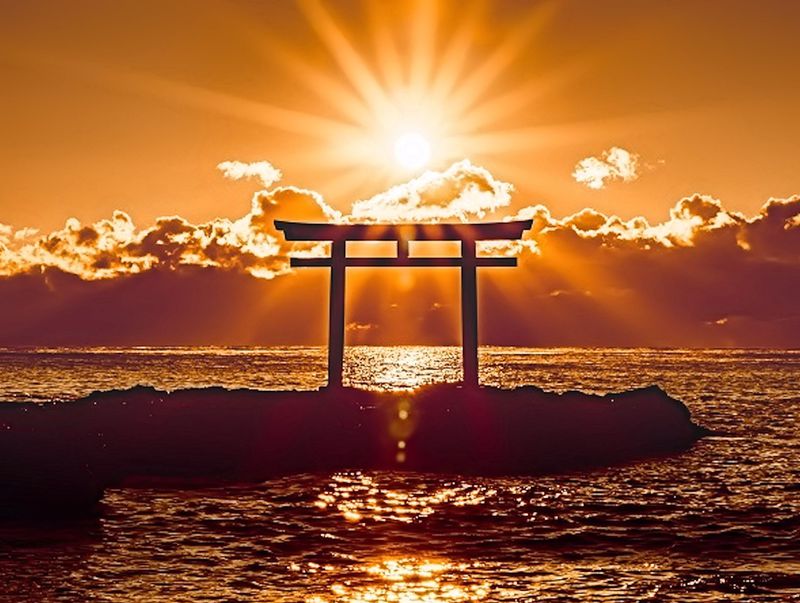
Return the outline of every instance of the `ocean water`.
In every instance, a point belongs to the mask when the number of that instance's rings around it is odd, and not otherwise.
[[[97,517],[61,522],[0,522],[0,599],[7,601],[254,601],[278,602],[639,601],[800,601],[800,351],[743,350],[557,349],[482,348],[482,382],[505,387],[533,383],[546,389],[609,392],[656,383],[688,405],[696,421],[716,431],[682,455],[597,471],[533,478],[485,478],[386,472],[301,475],[252,486],[194,490],[109,490]],[[317,348],[228,349],[134,349],[0,349],[0,400],[71,400],[96,390],[148,384],[167,389],[216,385],[265,389],[310,389],[324,384],[325,351]],[[459,349],[403,347],[348,349],[346,375],[351,384],[375,389],[410,388],[427,382],[459,379]]]

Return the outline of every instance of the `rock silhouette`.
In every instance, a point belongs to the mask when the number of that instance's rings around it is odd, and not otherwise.
[[[0,514],[85,512],[100,500],[105,488],[160,485],[172,487],[257,482],[287,474],[348,470],[399,470],[488,475],[535,475],[601,467],[684,451],[707,432],[692,421],[687,407],[655,386],[601,397],[577,392],[554,394],[532,387],[505,390],[441,384],[409,392],[377,392],[348,388],[323,389],[318,391],[260,391],[213,388],[163,392],[147,387],[97,393],[73,402],[0,404]]]

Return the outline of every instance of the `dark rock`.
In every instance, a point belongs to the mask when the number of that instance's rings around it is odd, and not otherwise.
[[[0,514],[49,508],[64,512],[89,508],[99,500],[105,487],[140,485],[186,486],[259,481],[291,473],[361,469],[386,469],[491,475],[552,473],[597,467],[681,452],[707,432],[692,422],[688,408],[656,387],[603,396],[571,392],[555,395],[530,386],[507,391],[489,388],[471,389],[449,384],[428,387],[412,392],[380,393],[348,388],[293,392],[233,391],[217,388],[163,392],[147,387],[97,393],[79,401],[43,404],[0,403]]]

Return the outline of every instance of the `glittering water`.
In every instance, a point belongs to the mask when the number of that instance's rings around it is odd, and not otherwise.
[[[800,352],[757,350],[549,350],[486,348],[481,356],[483,382],[506,386],[531,383],[553,390],[578,389],[603,392],[656,383],[687,403],[698,421],[719,432],[678,457],[588,473],[532,478],[485,478],[382,472],[303,475],[249,487],[183,491],[157,490],[111,490],[100,515],[93,519],[49,524],[0,523],[0,592],[7,601],[269,601],[350,602],[373,601],[800,601]],[[261,388],[314,388],[324,382],[324,350],[304,348],[254,350],[0,350],[0,399],[71,399],[97,389],[120,388],[142,383],[169,389],[207,385]],[[458,380],[459,350],[450,348],[357,348],[349,350],[347,375],[351,383],[372,388],[412,387],[433,380]]]

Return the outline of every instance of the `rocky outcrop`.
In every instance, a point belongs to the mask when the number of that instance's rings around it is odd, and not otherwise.
[[[379,393],[355,389],[264,392],[215,388],[166,392],[144,387],[95,394],[78,401],[41,404],[0,403],[0,514],[48,511],[74,512],[90,508],[108,487],[161,484],[170,486],[259,481],[285,474],[353,469],[388,469],[487,475],[552,473],[599,467],[679,452],[691,446],[705,431],[691,421],[688,409],[656,387],[600,396],[573,392],[555,395],[531,386],[507,391],[489,388],[469,389],[447,384],[428,387],[412,392]]]

